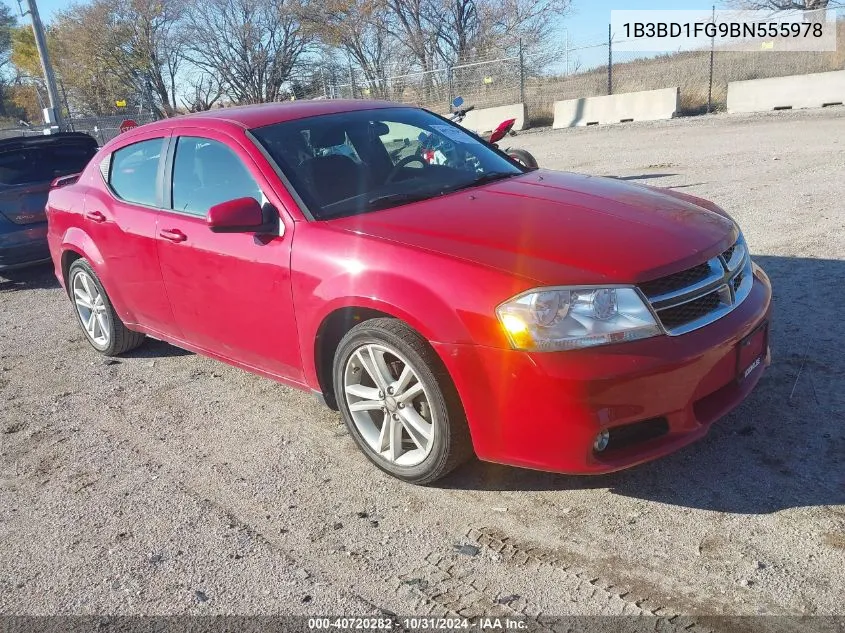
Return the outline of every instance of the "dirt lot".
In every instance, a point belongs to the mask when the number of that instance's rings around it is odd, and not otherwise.
[[[751,398],[699,443],[667,459],[612,476],[578,479],[471,462],[437,488],[417,488],[399,483],[371,467],[349,439],[337,414],[320,408],[311,396],[152,340],[120,360],[103,360],[87,345],[49,268],[0,276],[0,614],[346,613],[577,614],[842,614],[845,577],[845,338],[843,331],[845,260],[845,109],[748,117],[726,116],[567,131],[527,133],[511,140],[532,150],[544,166],[620,177],[711,197],[740,220],[757,261],[769,272],[775,287],[774,363]]]

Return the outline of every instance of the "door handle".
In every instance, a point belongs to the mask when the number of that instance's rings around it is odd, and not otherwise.
[[[187,241],[187,237],[184,233],[177,229],[173,229],[171,230],[161,230],[159,235],[163,238],[176,243]]]
[[[105,215],[102,212],[94,210],[95,211],[86,211],[85,216],[86,218],[95,222],[100,223],[104,222],[106,219]]]

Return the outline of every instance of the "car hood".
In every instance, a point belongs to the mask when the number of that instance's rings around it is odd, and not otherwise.
[[[330,221],[335,227],[475,262],[546,284],[636,283],[689,268],[728,248],[739,236],[735,223],[710,203],[668,190],[627,183],[620,180],[544,170],[539,170],[486,185],[407,205]]]

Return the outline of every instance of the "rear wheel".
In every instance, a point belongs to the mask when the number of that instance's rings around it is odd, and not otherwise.
[[[138,347],[144,341],[144,335],[130,330],[125,326],[115,311],[101,283],[88,262],[83,259],[78,259],[71,264],[68,273],[68,285],[70,297],[73,302],[79,322],[90,344],[99,352],[108,356],[117,355]]]
[[[473,451],[462,408],[451,380],[439,359],[425,340],[409,327],[396,319],[383,318],[365,321],[351,329],[340,343],[334,360],[334,388],[342,416],[352,436],[365,455],[378,467],[396,477],[415,484],[427,484],[441,478],[468,458]]]
[[[531,153],[526,150],[517,148],[511,148],[506,151],[509,157],[526,167],[531,168],[538,168],[538,163]]]

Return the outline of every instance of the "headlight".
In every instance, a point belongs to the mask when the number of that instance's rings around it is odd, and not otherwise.
[[[496,308],[497,316],[513,347],[524,351],[555,351],[581,348],[653,337],[662,333],[652,314],[637,291],[630,287],[598,287],[592,288],[570,287],[554,287],[532,290],[514,297]]]

